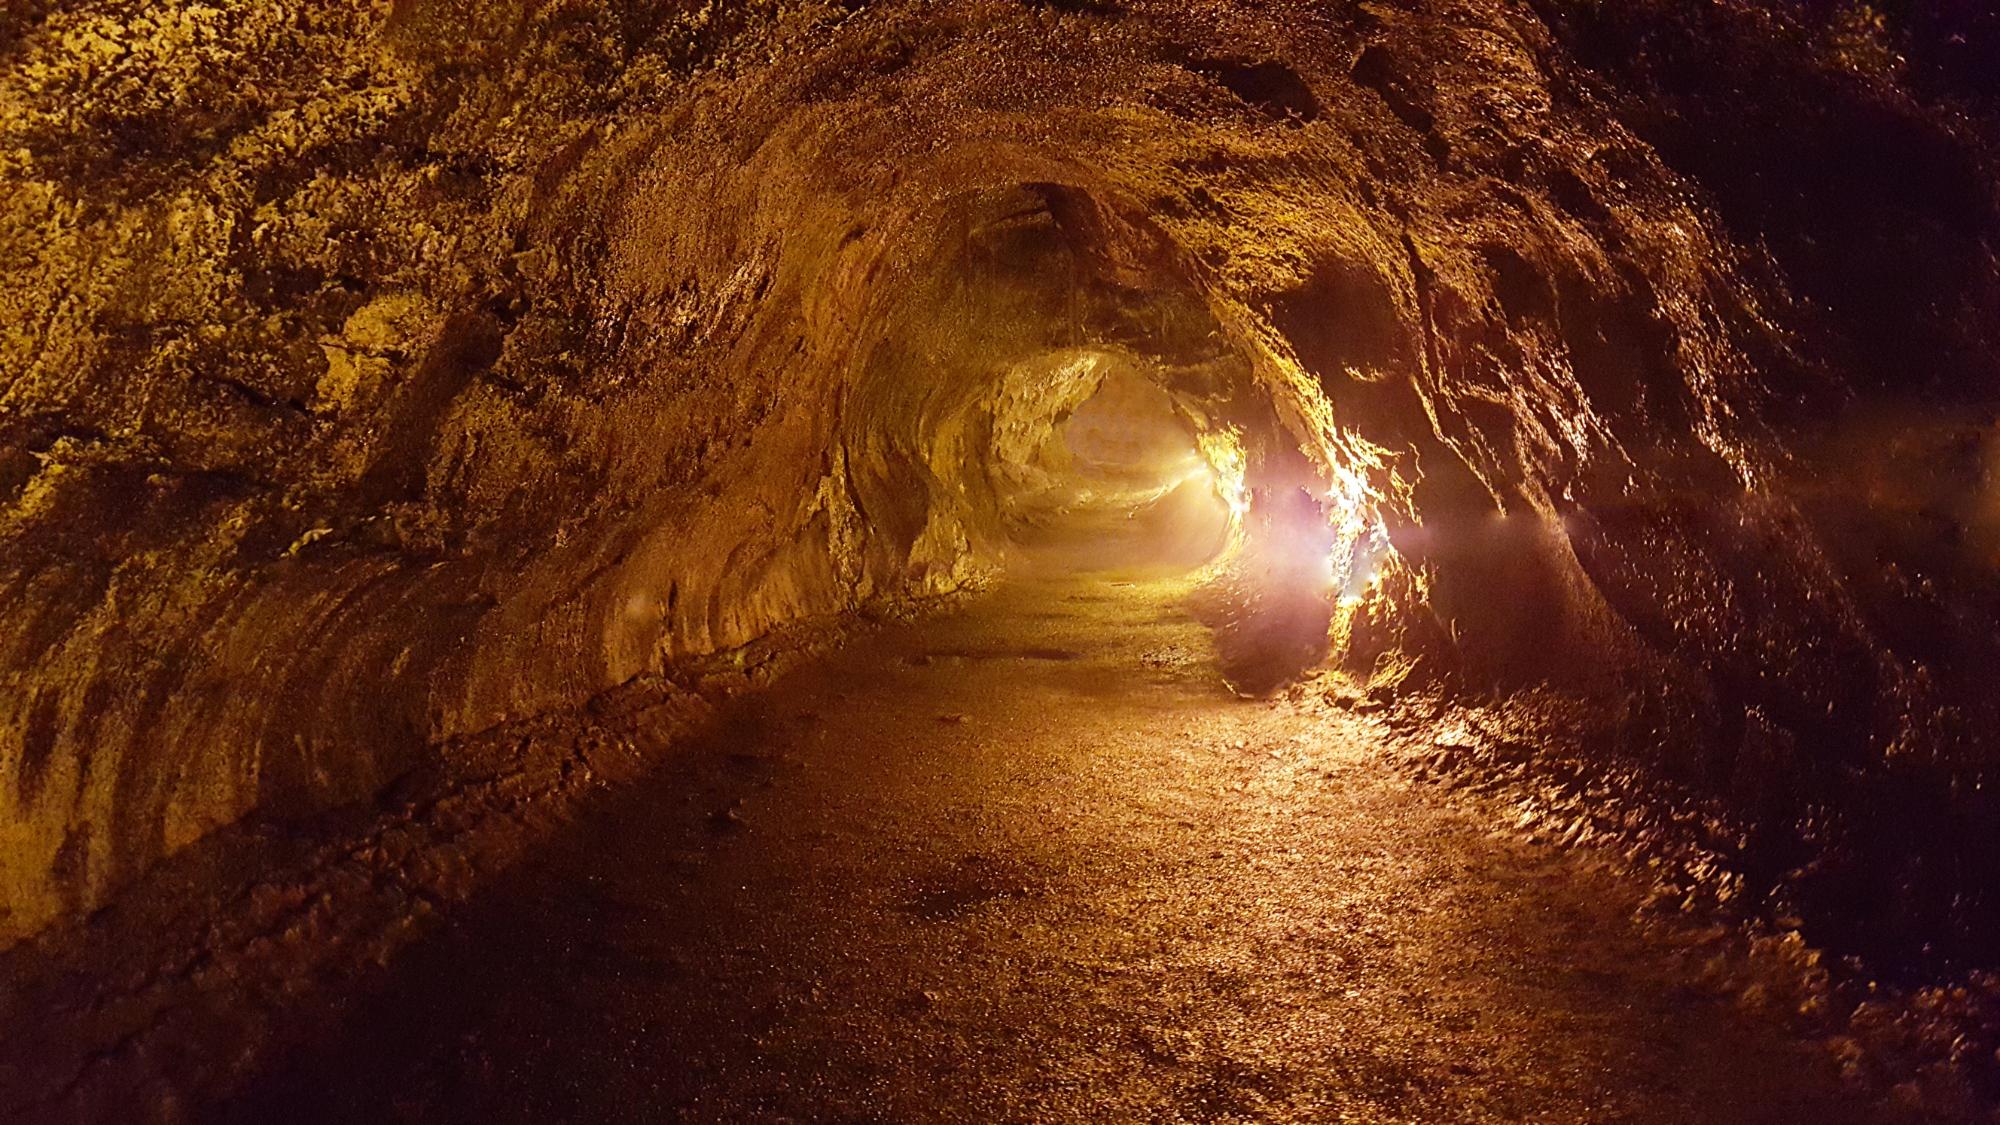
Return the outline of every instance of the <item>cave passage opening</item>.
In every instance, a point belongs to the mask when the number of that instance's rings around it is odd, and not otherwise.
[[[911,568],[939,588],[973,578],[1170,583],[1179,602],[1216,632],[1223,678],[1246,694],[1262,696],[1293,682],[1325,658],[1337,605],[1358,603],[1388,551],[1360,471],[1341,473],[1349,460],[1328,406],[1287,356],[1242,322],[1241,311],[1217,294],[1211,274],[1144,204],[1097,181],[1088,169],[1069,168],[1063,180],[950,179],[871,227],[879,239],[846,277],[893,279],[893,287],[857,286],[860,379],[843,402],[845,463],[858,474],[858,510],[877,529],[901,528],[912,544]]]
[[[1240,488],[1223,479],[1202,451],[1195,421],[1136,356],[1082,349],[1036,357],[1011,369],[996,392],[991,468],[1013,563],[1084,573],[1135,571],[1163,575],[1194,574],[1224,555],[1230,546]]]
[[[852,324],[858,378],[842,399],[844,462],[857,478],[857,509],[869,526],[910,538],[912,568],[944,586],[972,575],[1143,572],[1150,577],[1194,580],[1219,574],[1247,541],[1252,479],[1274,464],[1310,476],[1301,436],[1263,384],[1255,343],[1231,328],[1200,268],[1141,205],[1073,167],[1065,180],[998,180],[962,169],[872,221],[844,276],[855,279]],[[1323,478],[1298,482],[1323,489]]]

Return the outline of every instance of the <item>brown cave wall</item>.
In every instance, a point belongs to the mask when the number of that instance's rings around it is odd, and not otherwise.
[[[991,396],[1011,365],[1074,346],[1141,359],[1206,431],[1242,441],[1252,484],[1315,490],[1348,548],[1379,525],[1395,551],[1342,632],[1338,661],[1364,678],[1467,692],[1553,685],[1613,715],[1611,751],[1736,804],[1769,834],[1769,875],[1853,850],[1902,848],[1902,867],[1847,863],[1841,895],[1920,882],[1930,932],[1969,925],[1995,716],[1967,671],[1991,654],[1990,418],[1994,203],[1978,120],[1946,111],[1752,6],[1704,5],[1725,72],[1622,48],[1677,27],[1694,6],[1651,3],[1615,20],[1588,4],[824,4],[412,3],[384,7],[56,4],[1,44],[0,165],[16,186],[0,209],[0,602],[13,626],[0,641],[0,938],[100,901],[159,857],[253,810],[284,815],[367,795],[455,734],[555,707],[802,617],[969,581],[993,561],[1002,527],[989,469]],[[1937,298],[1870,305],[1839,288],[1928,259],[1923,244],[1815,241],[1874,232],[1865,215],[1780,211],[1772,180],[1807,180],[1850,120],[1870,123],[1868,160],[1911,147],[1957,187],[1933,200],[1892,193],[1883,207],[1952,243],[1949,268],[1916,279]],[[1938,815],[1921,831],[1867,813],[1881,786]],[[1814,134],[1759,153],[1807,96]],[[1927,365],[1921,381],[1886,378],[1899,338]],[[1909,422],[1887,443],[1866,423],[1885,396]],[[1766,108],[1733,125],[1718,115],[1743,98]]]

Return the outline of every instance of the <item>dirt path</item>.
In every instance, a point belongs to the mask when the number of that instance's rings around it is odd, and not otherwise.
[[[1366,719],[1305,722],[1285,706],[1229,698],[1208,665],[1207,633],[1173,608],[1179,585],[1078,580],[1015,583],[961,616],[887,632],[735,708],[720,731],[654,780],[610,799],[409,954],[324,1045],[270,1073],[219,1119],[246,1122],[926,1121],[1807,1122],[1854,1122],[1820,1057],[1682,984],[1674,958],[1627,923],[1638,889],[1564,854],[1499,835],[1400,779],[1374,755]]]

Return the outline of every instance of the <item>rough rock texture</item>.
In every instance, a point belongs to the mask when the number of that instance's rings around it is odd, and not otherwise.
[[[1991,493],[1999,309],[1990,74],[1966,58],[1996,42],[1985,17],[1649,0],[1432,0],[1422,3],[1043,2],[651,4],[621,2],[149,4],[107,2],[10,5],[0,35],[0,667],[0,940],[101,903],[159,859],[246,815],[289,816],[370,795],[457,737],[558,707],[800,618],[965,582],[999,557],[994,429],[1008,372],[1088,348],[1142,367],[1175,397],[1232,498],[1308,487],[1326,500],[1344,602],[1335,657],[1383,690],[1545,688],[1587,702],[1607,756],[1713,797],[1745,825],[1740,860],[1764,884],[1793,886],[1821,942],[1976,960],[1995,920],[1994,570],[2000,515]]]

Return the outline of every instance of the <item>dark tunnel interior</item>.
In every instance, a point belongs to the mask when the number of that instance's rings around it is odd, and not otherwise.
[[[2000,345],[2000,13],[1971,0],[243,0],[14,0],[0,15],[0,1027],[0,1121],[2000,1121]]]

